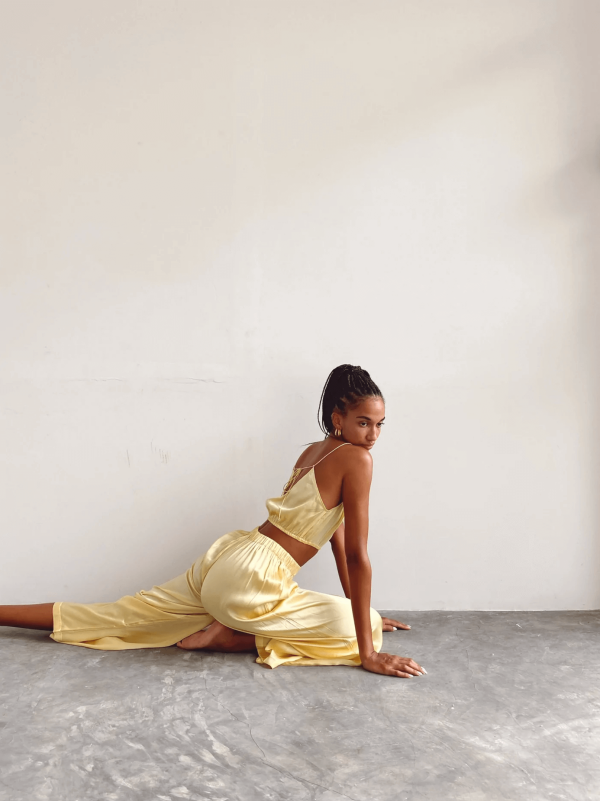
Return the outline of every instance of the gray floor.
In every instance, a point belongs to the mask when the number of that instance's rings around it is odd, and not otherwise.
[[[272,671],[256,665],[250,655],[185,654],[175,648],[107,653],[56,644],[37,631],[0,629],[0,800],[41,799],[106,799],[111,801],[169,799],[336,801],[341,799],[389,801],[549,801],[553,799],[600,799],[600,612],[495,613],[397,612],[413,626],[412,631],[385,634],[385,650],[414,657],[428,669],[428,676],[407,680],[376,676],[354,667],[282,667]]]

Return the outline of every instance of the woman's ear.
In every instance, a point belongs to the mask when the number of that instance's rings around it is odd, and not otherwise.
[[[332,420],[333,428],[339,430],[343,429],[342,428],[343,416],[337,411],[332,412]]]

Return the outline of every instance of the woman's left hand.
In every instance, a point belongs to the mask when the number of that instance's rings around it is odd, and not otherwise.
[[[410,630],[411,626],[395,620],[382,616],[382,623],[383,625],[382,630],[385,632],[394,630],[399,629]]]

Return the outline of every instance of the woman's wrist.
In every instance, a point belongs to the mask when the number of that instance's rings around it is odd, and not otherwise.
[[[371,650],[365,649],[365,651],[359,651],[360,659],[361,659],[361,663],[368,661],[371,657],[377,653],[374,648],[371,648]]]
[[[366,659],[372,656],[376,652],[374,646],[372,638],[364,636],[366,637],[358,637],[357,639],[358,649],[361,660]]]

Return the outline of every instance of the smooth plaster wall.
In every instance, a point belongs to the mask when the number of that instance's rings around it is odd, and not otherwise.
[[[0,338],[2,601],[108,600],[181,573],[217,537],[233,528],[251,528],[264,520],[264,498],[279,491],[304,444],[319,437],[315,413],[323,381],[332,366],[348,360],[369,369],[387,397],[387,423],[374,454],[370,547],[374,571],[373,605],[401,609],[586,609],[600,606],[599,590],[597,235],[599,105],[597,96],[599,8],[595,1],[351,0],[24,1],[2,3],[0,32],[2,172]],[[340,593],[329,547],[298,576],[305,586]]]

